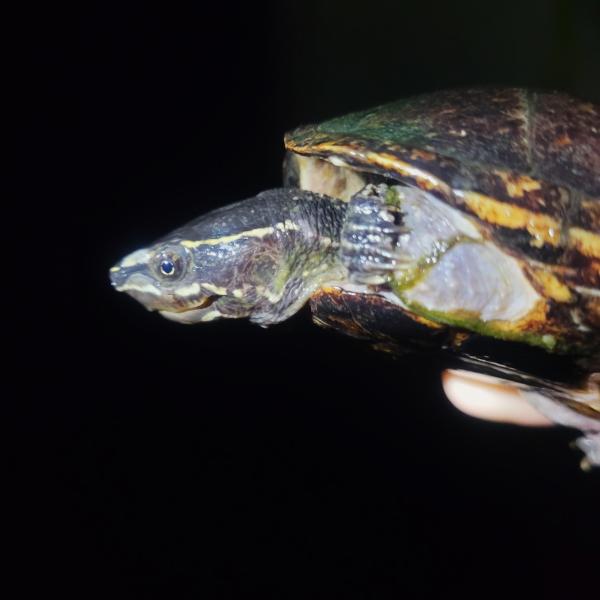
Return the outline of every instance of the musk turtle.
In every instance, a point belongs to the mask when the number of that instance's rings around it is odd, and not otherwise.
[[[110,270],[113,285],[171,320],[189,324],[243,316],[263,326],[286,320],[309,301],[316,323],[374,341],[386,349],[441,347],[471,367],[511,381],[530,401],[556,422],[577,427],[586,434],[578,441],[590,464],[600,464],[600,393],[596,371],[600,371],[600,107],[560,93],[545,93],[513,88],[474,88],[425,94],[294,130],[285,136],[284,186],[208,213],[125,258]],[[529,367],[535,362],[554,366],[557,356],[568,357],[568,376],[542,376]],[[499,361],[477,343],[491,340],[505,353]],[[514,349],[526,349],[525,366],[513,364]]]

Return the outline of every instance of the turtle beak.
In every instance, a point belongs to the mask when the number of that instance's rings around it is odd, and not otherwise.
[[[116,265],[111,268],[109,272],[109,276],[112,286],[118,291],[122,291],[128,279],[131,274],[126,272],[126,270],[121,268],[120,265]]]
[[[129,255],[110,269],[109,275],[112,286],[118,291],[125,292],[141,303],[149,310],[156,310],[162,294],[161,290],[156,286],[156,282],[146,274],[149,257],[149,252],[144,249],[135,252]]]
[[[140,274],[145,271],[151,257],[150,252],[146,249],[140,249],[126,256],[118,263],[109,270],[109,275],[112,285],[119,291],[127,291],[127,285],[130,278],[136,274]]]

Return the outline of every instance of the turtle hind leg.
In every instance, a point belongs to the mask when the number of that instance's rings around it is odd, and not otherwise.
[[[402,212],[398,206],[388,202],[390,188],[385,183],[377,186],[370,184],[357,193],[350,200],[341,234],[341,242],[340,257],[343,264],[348,269],[350,278],[353,282],[365,284],[381,284],[389,281],[398,264],[398,256],[395,251],[400,238],[406,231],[402,224]]]

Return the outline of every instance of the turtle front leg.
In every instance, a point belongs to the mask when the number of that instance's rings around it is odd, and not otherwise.
[[[350,279],[354,282],[364,284],[381,284],[389,281],[400,260],[396,251],[400,238],[406,231],[402,224],[402,214],[400,208],[391,202],[395,194],[390,194],[390,188],[384,184],[376,186],[370,184],[353,196],[349,203],[341,235],[340,259],[349,272]]]

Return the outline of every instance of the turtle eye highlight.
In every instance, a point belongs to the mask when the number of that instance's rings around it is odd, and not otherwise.
[[[163,260],[160,264],[160,271],[163,275],[168,276],[172,276],[175,272],[175,265],[173,261],[169,260]]]

